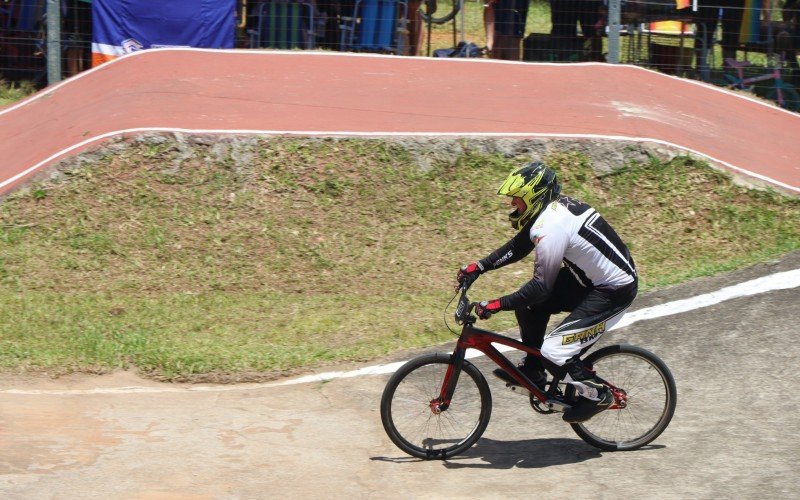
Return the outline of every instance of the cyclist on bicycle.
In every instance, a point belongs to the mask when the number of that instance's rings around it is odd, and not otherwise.
[[[478,303],[474,309],[478,317],[485,320],[498,311],[514,311],[520,328],[522,343],[540,349],[543,357],[525,356],[519,367],[530,380],[541,388],[546,381],[544,367],[575,387],[580,396],[577,403],[564,412],[563,419],[568,422],[583,422],[609,407],[614,401],[613,395],[595,378],[595,373],[581,362],[580,356],[620,319],[637,294],[637,273],[628,249],[614,230],[591,206],[577,200],[560,194],[561,187],[554,172],[541,162],[534,162],[511,173],[500,187],[498,194],[511,197],[511,204],[515,209],[509,216],[512,227],[520,231],[505,244],[483,259],[462,267],[456,276],[460,286],[465,280],[474,281],[481,274],[518,261],[535,251],[534,277],[515,292],[499,298]],[[551,315],[563,311],[571,312],[559,325],[545,336],[546,328]],[[493,373],[508,384],[518,384],[505,370],[497,369]]]

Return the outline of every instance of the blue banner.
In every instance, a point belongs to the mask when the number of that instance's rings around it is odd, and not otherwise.
[[[94,66],[126,54],[147,48],[170,47],[233,48],[235,37],[235,0],[92,0],[93,41],[92,46]]]

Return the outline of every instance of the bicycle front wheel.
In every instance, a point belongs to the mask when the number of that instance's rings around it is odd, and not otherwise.
[[[596,351],[586,358],[585,362],[593,366],[598,375],[624,392],[626,396],[626,405],[622,407],[615,405],[585,422],[570,424],[575,432],[586,442],[601,449],[612,451],[637,449],[651,442],[665,430],[674,414],[677,398],[677,389],[672,375],[665,363],[652,353],[639,347],[628,345],[612,345]]]
[[[463,452],[473,445],[483,434],[490,419],[492,403],[489,385],[478,369],[465,359],[452,400],[447,408],[442,411],[437,405],[445,375],[451,364],[451,355],[438,353],[418,357],[403,365],[389,380],[384,390],[380,407],[383,426],[390,439],[403,451],[414,457],[425,459],[445,459]]]

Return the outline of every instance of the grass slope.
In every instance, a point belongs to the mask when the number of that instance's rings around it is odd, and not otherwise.
[[[264,380],[296,370],[339,361],[368,359],[402,348],[427,345],[450,338],[441,320],[457,266],[486,255],[513,234],[506,221],[507,204],[494,193],[503,176],[527,159],[464,146],[451,156],[410,149],[400,142],[347,139],[272,139],[178,142],[161,138],[118,145],[49,181],[34,185],[5,199],[0,206],[0,368],[7,370],[44,370],[54,374],[75,371],[100,372],[132,366],[153,377],[172,380]],[[727,176],[687,158],[622,166],[611,175],[596,176],[589,160],[581,154],[555,151],[545,158],[561,174],[565,192],[595,205],[630,244],[646,289],[759,262],[800,247],[800,202],[774,193],[736,187]],[[472,299],[488,299],[513,290],[529,278],[532,264],[528,260],[483,277],[474,288]],[[489,323],[492,328],[512,327],[513,315],[504,313]]]
[[[18,84],[5,82],[4,80],[0,79],[0,107],[10,105],[34,93],[36,89],[32,83],[28,82],[23,82]]]

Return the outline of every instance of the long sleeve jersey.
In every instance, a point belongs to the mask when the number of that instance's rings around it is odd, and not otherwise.
[[[635,265],[626,246],[614,230],[595,209],[583,202],[564,196],[560,196],[557,200],[547,205],[537,218],[528,223],[521,231],[505,244],[480,261],[483,268],[487,270],[500,268],[521,259],[535,251],[534,277],[515,292],[500,298],[501,310],[511,310],[543,302],[549,297],[562,264],[571,272],[582,286],[600,289],[613,290],[632,283],[637,279]]]

